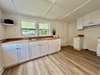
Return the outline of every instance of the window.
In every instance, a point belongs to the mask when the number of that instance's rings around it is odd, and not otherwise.
[[[49,28],[50,25],[46,23],[38,23],[30,22],[22,21],[22,27],[21,25],[22,31],[22,35],[27,36],[46,36],[50,35],[50,26]]]
[[[49,35],[49,25],[47,24],[39,23],[39,36],[44,36]]]
[[[36,30],[35,23],[30,22],[26,22],[22,21],[22,34],[25,36],[35,36],[36,34]]]

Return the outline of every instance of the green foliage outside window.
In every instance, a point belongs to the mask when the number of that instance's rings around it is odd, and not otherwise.
[[[22,27],[21,25],[22,31],[22,35],[27,36],[38,36],[36,35],[41,36],[45,36],[49,35],[49,24],[40,23],[38,24],[34,24],[36,23],[22,21]]]

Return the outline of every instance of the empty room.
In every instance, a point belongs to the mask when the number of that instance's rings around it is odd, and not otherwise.
[[[0,0],[0,75],[100,75],[100,0]]]

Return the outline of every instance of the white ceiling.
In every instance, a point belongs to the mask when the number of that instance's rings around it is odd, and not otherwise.
[[[98,10],[100,10],[100,0],[93,0],[89,2],[84,6],[79,9],[78,9],[70,14],[66,16],[64,16],[66,17],[62,19],[68,22],[74,21],[75,20],[80,17],[92,12]]]
[[[88,12],[98,8],[99,6],[100,8],[100,0],[0,0],[0,6],[4,11],[14,13],[26,15],[29,15],[34,17],[38,17],[50,19],[66,19],[70,17],[72,17],[73,14],[75,16],[73,17],[84,15],[82,14],[86,14],[86,10]]]

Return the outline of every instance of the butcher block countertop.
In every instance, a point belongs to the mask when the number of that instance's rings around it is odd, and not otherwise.
[[[13,38],[9,38],[1,40],[0,41],[1,43],[5,43],[16,42],[25,41],[23,42],[28,41],[35,41],[46,40],[50,40],[59,39],[59,37],[47,36],[40,36],[36,37],[23,37]]]

